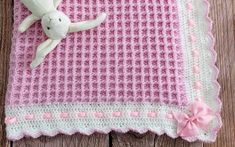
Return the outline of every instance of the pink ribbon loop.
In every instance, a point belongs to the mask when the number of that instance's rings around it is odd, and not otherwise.
[[[186,114],[181,112],[179,113],[172,112],[174,113],[172,113],[178,124],[177,125],[177,134],[181,136],[182,137],[190,137],[194,136],[198,134],[200,129],[202,129],[206,130],[208,125],[211,121],[213,119],[214,115],[211,109],[204,103],[200,101],[195,101],[191,106],[190,108],[191,114]]]

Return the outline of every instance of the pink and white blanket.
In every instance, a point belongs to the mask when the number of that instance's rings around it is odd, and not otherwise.
[[[222,102],[218,99],[219,87],[217,80],[218,71],[215,66],[216,54],[213,48],[214,40],[211,34],[212,23],[208,17],[209,5],[206,0],[63,0],[59,9],[69,16],[71,20],[78,21],[90,19],[102,12],[106,12],[108,16],[105,22],[97,28],[83,32],[70,34],[47,56],[42,64],[35,69],[31,70],[30,65],[37,47],[45,38],[39,21],[23,34],[17,31],[20,22],[30,13],[18,0],[14,0],[14,24],[8,86],[5,110],[6,116],[5,120],[7,133],[7,137],[11,140],[18,140],[25,136],[38,137],[42,135],[53,136],[59,133],[72,134],[78,132],[89,135],[95,132],[107,133],[113,130],[121,132],[132,130],[141,133],[151,131],[160,135],[165,133],[173,138],[180,137],[188,141],[200,140],[207,142],[215,141],[217,132],[221,125],[220,111]]]

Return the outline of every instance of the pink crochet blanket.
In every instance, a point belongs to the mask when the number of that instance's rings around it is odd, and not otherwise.
[[[77,132],[90,135],[94,132],[107,133],[112,130],[123,132],[132,130],[143,133],[149,130],[160,135],[164,133],[173,138],[180,137],[189,141],[201,140],[207,142],[215,141],[217,131],[221,125],[220,111],[221,104],[218,98],[219,86],[216,80],[218,72],[214,64],[216,55],[213,49],[214,40],[211,34],[211,22],[208,17],[209,3],[205,0],[64,0],[58,8],[69,16],[72,21],[78,21],[91,19],[101,12],[106,12],[108,16],[105,22],[97,28],[91,30],[70,34],[47,56],[42,64],[34,70],[30,69],[30,64],[34,57],[37,46],[46,39],[39,22],[34,25],[24,33],[19,33],[17,29],[22,20],[30,13],[18,0],[14,0],[14,26],[9,75],[9,81],[6,99],[6,116],[5,120],[6,124],[7,136],[10,140],[18,140],[25,136],[38,137],[42,135],[53,136],[59,133],[70,134]]]

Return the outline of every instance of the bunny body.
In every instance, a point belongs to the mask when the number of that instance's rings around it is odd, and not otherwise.
[[[56,0],[21,0],[21,1],[27,8],[28,9],[32,12],[33,15],[39,18],[42,18],[42,16],[51,11],[55,11],[56,9],[56,7],[54,1]]]
[[[41,64],[46,56],[48,54],[58,45],[61,40],[61,39],[65,38],[67,33],[72,32],[76,32],[91,29],[98,26],[99,25],[104,21],[106,17],[106,13],[101,13],[96,19],[92,20],[85,21],[73,23],[70,21],[69,17],[64,14],[63,12],[59,11],[56,9],[59,4],[62,0],[21,0],[24,5],[33,13],[25,19],[20,25],[19,27],[19,31],[22,32],[26,31],[29,27],[37,21],[41,19],[41,22],[43,30],[47,36],[48,38],[46,41],[39,45],[37,49],[35,58],[31,64],[31,68],[34,68]]]

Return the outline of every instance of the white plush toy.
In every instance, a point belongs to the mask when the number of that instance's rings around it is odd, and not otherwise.
[[[36,56],[35,58],[29,67],[34,68],[38,66],[38,65],[42,63],[46,55],[50,53],[59,43],[63,38],[65,38],[67,33],[72,32],[76,32],[91,29],[98,26],[99,25],[104,21],[106,17],[106,13],[101,13],[95,20],[91,20],[74,23],[72,23],[68,17],[62,12],[57,10],[57,6],[59,5],[62,0],[21,0],[24,5],[33,13],[27,17],[20,25],[19,27],[19,31],[22,32],[26,31],[32,24],[41,19],[42,28],[49,39],[48,39],[37,47]]]

